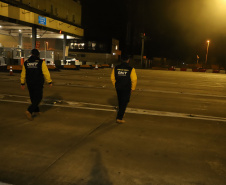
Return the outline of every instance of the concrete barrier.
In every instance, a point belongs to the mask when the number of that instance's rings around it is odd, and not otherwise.
[[[100,65],[94,64],[96,65],[92,65],[92,68],[102,68],[102,66]]]
[[[209,73],[213,73],[213,69],[207,69],[206,72]]]
[[[212,72],[213,73],[220,73],[220,70],[213,69]]]
[[[198,69],[198,72],[206,72],[206,69]]]
[[[8,67],[7,65],[7,70],[10,70],[10,67],[12,67],[12,70],[15,71],[21,71],[22,70],[22,66],[20,65],[9,65]]]
[[[110,65],[108,64],[102,64],[100,65],[104,68],[110,68]]]
[[[173,67],[168,68],[169,71],[175,71],[176,70],[175,67],[171,66]]]
[[[90,65],[80,65],[80,69],[92,69],[94,68]]]
[[[191,70],[193,71],[191,72],[199,72],[199,69],[195,68]]]
[[[78,68],[74,65],[63,65],[63,69],[72,70],[74,70]]]
[[[187,71],[187,68],[180,68],[180,71]]]
[[[50,70],[56,70],[56,66],[54,65],[47,65],[47,68]]]
[[[168,68],[158,67],[153,67],[150,69],[157,70],[168,70]]]

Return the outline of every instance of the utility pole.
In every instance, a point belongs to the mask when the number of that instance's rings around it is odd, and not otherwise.
[[[145,33],[142,33],[141,36],[142,41],[141,54],[141,68],[143,68],[143,59],[144,49],[144,45]]]
[[[197,64],[200,64],[198,63],[199,61],[199,55],[197,55]]]

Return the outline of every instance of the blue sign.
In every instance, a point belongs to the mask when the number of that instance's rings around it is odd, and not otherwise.
[[[46,26],[46,18],[41,16],[38,16],[38,23]]]

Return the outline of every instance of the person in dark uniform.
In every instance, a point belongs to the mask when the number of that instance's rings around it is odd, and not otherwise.
[[[43,90],[44,80],[48,83],[51,88],[52,86],[52,82],[49,71],[46,65],[45,61],[41,60],[39,57],[39,52],[36,48],[31,51],[31,54],[30,58],[26,61],[24,63],[22,67],[21,78],[21,89],[24,90],[25,88],[25,82],[26,82],[29,92],[31,103],[31,105],[30,105],[25,113],[26,117],[30,120],[33,120],[32,114],[39,114],[40,111],[38,107],[42,99],[43,95]]]
[[[113,84],[116,89],[118,100],[118,111],[116,119],[117,124],[118,123],[124,123],[125,121],[123,119],[127,105],[128,104],[130,100],[130,96],[133,90],[134,91],[135,90],[137,82],[137,76],[135,70],[135,69],[130,66],[129,65],[129,60],[130,62],[129,56],[125,55],[126,56],[122,56],[122,62],[121,64],[116,66],[112,71],[111,76],[111,80]]]

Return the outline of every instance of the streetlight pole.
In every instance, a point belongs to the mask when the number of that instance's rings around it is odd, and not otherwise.
[[[199,58],[198,54],[197,57],[197,63],[198,65]]]
[[[144,47],[144,42],[145,34],[144,32],[141,36],[142,40],[141,54],[141,68],[143,68],[143,61]]]
[[[207,65],[207,63],[208,53],[210,40],[207,40],[207,47],[206,58],[205,65]]]

